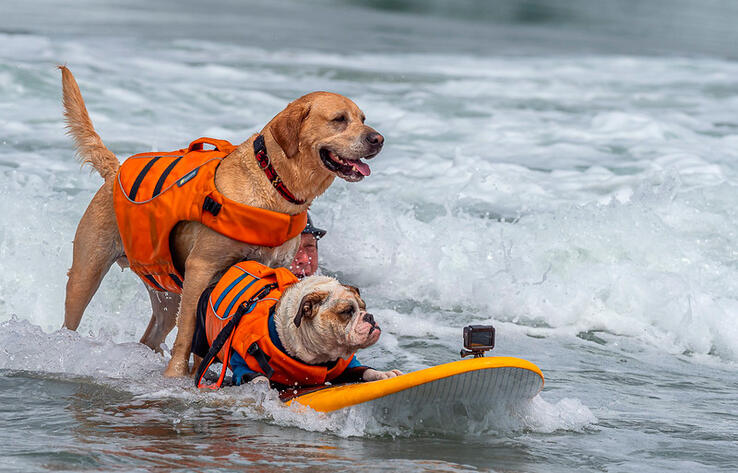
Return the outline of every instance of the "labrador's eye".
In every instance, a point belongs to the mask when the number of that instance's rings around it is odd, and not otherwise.
[[[347,121],[347,119],[345,115],[341,115],[336,117],[331,121],[338,123],[343,123]]]

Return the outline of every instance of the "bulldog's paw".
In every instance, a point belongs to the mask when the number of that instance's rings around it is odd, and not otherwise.
[[[268,387],[269,383],[269,379],[265,376],[261,375],[257,376],[249,381],[249,384],[258,385],[266,384]]]
[[[363,381],[373,381],[386,379],[402,375],[403,373],[400,371],[395,369],[387,371],[378,371],[370,368],[366,370],[363,374]]]

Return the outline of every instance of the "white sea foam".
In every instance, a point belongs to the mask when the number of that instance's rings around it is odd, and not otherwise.
[[[544,400],[542,396],[538,396],[532,400],[531,404],[526,411],[521,413],[522,424],[533,432],[549,433],[559,430],[576,431],[580,432],[587,428],[593,427],[598,421],[595,415],[579,399],[564,398],[555,403],[550,403]]]
[[[514,222],[502,222],[494,218],[479,218],[485,209],[494,215],[494,206],[481,204],[470,216],[471,206],[462,207],[458,199],[447,207],[432,209],[437,215],[425,222],[418,218],[419,209],[407,206],[399,212],[388,204],[393,196],[363,195],[348,188],[341,190],[352,203],[335,207],[319,216],[335,223],[338,235],[326,241],[328,266],[350,268],[344,272],[348,278],[390,300],[415,299],[448,310],[460,307],[478,316],[579,331],[602,330],[638,338],[671,352],[713,353],[733,361],[738,354],[735,319],[736,268],[726,241],[735,241],[736,214],[727,206],[714,205],[716,201],[730,201],[736,187],[727,183],[705,189],[684,191],[676,171],[640,185],[625,202],[615,199],[606,204],[565,205],[554,211],[516,216]],[[375,218],[375,228],[368,234],[360,223],[364,217],[350,209],[354,204],[368,210]],[[359,248],[345,248],[338,242],[362,239],[367,243]]]
[[[528,406],[516,411],[502,409],[483,415],[477,413],[471,418],[439,410],[420,416],[415,408],[403,415],[399,413],[397,418],[379,420],[371,406],[358,406],[329,413],[321,413],[299,405],[287,406],[280,401],[276,391],[268,389],[264,383],[226,387],[217,391],[201,390],[192,387],[190,379],[166,379],[161,374],[168,359],[137,343],[115,343],[105,332],[92,338],[64,329],[49,333],[26,321],[13,318],[0,324],[0,370],[19,371],[77,379],[84,378],[96,383],[133,394],[135,401],[180,399],[194,409],[222,408],[231,410],[236,417],[264,421],[287,427],[295,427],[310,431],[327,432],[343,437],[374,435],[408,436],[423,433],[442,433],[446,435],[486,436],[492,433],[510,435],[526,430],[545,432],[556,430],[579,430],[597,420],[578,400],[563,400],[554,405],[537,398]]]
[[[116,344],[104,333],[96,337],[85,337],[75,332],[63,329],[50,333],[44,332],[41,328],[26,321],[14,319],[0,323],[0,369],[72,375],[104,379],[109,378],[142,379],[159,373],[163,366],[163,358],[143,345],[131,342]]]
[[[63,320],[64,289],[76,224],[100,182],[98,175],[80,171],[62,124],[57,63],[67,63],[77,77],[100,136],[122,158],[135,152],[183,147],[191,138],[208,134],[238,142],[260,128],[290,100],[312,89],[334,90],[351,96],[367,112],[368,122],[386,135],[387,147],[372,164],[373,175],[360,184],[337,182],[312,207],[315,221],[330,232],[320,243],[323,268],[360,287],[385,331],[381,341],[362,358],[379,366],[415,369],[456,357],[460,325],[483,321],[497,322],[502,351],[519,356],[538,353],[539,342],[522,334],[569,340],[581,332],[606,331],[612,347],[624,337],[664,354],[694,354],[693,360],[738,360],[738,244],[736,202],[738,144],[736,63],[709,59],[613,57],[562,57],[490,58],[420,54],[329,54],[312,51],[273,51],[196,40],[176,41],[134,54],[115,42],[92,48],[88,43],[31,36],[2,35],[0,82],[2,141],[0,160],[0,321],[6,321],[0,368],[129,379],[160,371],[164,359],[135,344],[146,326],[150,308],[141,284],[131,273],[112,268],[87,311],[78,335],[56,331]],[[360,412],[313,418],[281,408],[268,415],[245,406],[243,415],[350,436],[374,431]],[[524,427],[537,431],[585,428],[596,420],[576,398],[549,403],[538,399]],[[162,381],[153,391],[162,395],[200,398],[185,386]],[[24,351],[7,351],[17,338],[35,341]],[[153,396],[151,383],[136,394]],[[123,357],[133,365],[114,365]]]

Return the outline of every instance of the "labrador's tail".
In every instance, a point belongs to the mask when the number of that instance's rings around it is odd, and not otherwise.
[[[106,180],[115,176],[120,164],[117,158],[104,144],[94,128],[90,119],[77,83],[71,71],[65,66],[58,66],[62,73],[63,97],[64,113],[66,120],[69,135],[73,137],[76,145],[79,158],[82,164],[89,163]]]

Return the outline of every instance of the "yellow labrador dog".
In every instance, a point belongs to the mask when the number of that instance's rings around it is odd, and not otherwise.
[[[358,182],[371,173],[364,160],[376,156],[382,148],[384,137],[364,123],[365,115],[350,99],[334,93],[314,92],[297,99],[278,114],[257,134],[246,140],[220,162],[215,175],[215,186],[222,195],[241,204],[295,216],[306,210],[314,199],[325,191],[337,176],[349,182]],[[169,234],[160,237],[170,240],[172,261],[185,277],[181,293],[158,292],[148,287],[153,315],[141,342],[157,350],[176,323],[178,331],[165,376],[186,376],[198,298],[214,277],[237,261],[249,259],[271,266],[288,266],[299,244],[299,235],[276,247],[260,247],[233,240],[197,222],[183,220]],[[91,164],[105,181],[92,200],[79,223],[74,240],[72,266],[68,273],[65,306],[65,327],[76,331],[84,311],[110,266],[117,261],[123,268],[128,265],[116,219],[113,191],[120,163],[95,132],[76,81],[68,68],[61,66],[65,114],[70,135],[74,138],[82,162]],[[254,142],[259,136],[263,137],[270,164],[295,200],[290,201],[265,174],[254,152]]]

